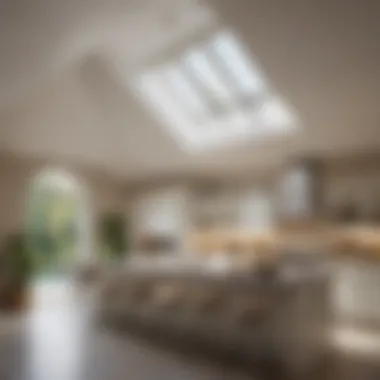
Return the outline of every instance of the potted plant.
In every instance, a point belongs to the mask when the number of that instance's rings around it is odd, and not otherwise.
[[[27,240],[24,233],[12,233],[5,238],[0,250],[0,308],[8,310],[18,310],[24,308],[27,298],[27,294],[29,283],[31,279],[33,271],[32,258],[27,245]]]

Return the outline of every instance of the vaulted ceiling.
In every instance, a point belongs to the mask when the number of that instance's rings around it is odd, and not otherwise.
[[[93,165],[125,180],[137,180],[176,174],[213,173],[253,170],[265,170],[282,164],[289,157],[307,155],[317,156],[342,154],[380,149],[380,45],[378,41],[380,34],[380,3],[369,0],[314,0],[310,1],[298,0],[211,0],[205,3],[194,0],[65,0],[15,0],[0,3],[0,148],[28,157],[45,157],[57,162],[73,161]],[[272,84],[297,112],[301,123],[297,133],[276,138],[257,140],[196,154],[185,153],[161,124],[137,99],[128,84],[130,79],[144,68],[166,59],[213,32],[228,27],[232,29],[249,49],[249,53],[259,62]]]

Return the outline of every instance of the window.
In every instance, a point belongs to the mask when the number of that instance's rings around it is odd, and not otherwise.
[[[254,64],[243,47],[231,32],[223,32],[206,42],[183,53],[177,60],[164,64],[138,76],[133,85],[144,102],[151,106],[180,141],[188,148],[196,148],[209,147],[227,143],[237,139],[270,134],[276,132],[289,130],[294,124],[294,117],[289,109],[269,87],[258,66]]]

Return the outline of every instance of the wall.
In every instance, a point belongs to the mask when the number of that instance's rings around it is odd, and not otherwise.
[[[28,191],[36,175],[43,169],[54,167],[45,161],[39,160],[34,160],[6,155],[0,155],[0,176],[1,180],[0,191],[0,236],[2,237],[10,232],[24,227],[26,207],[28,198]],[[63,167],[75,177],[83,188],[87,199],[90,212],[90,243],[89,250],[94,251],[96,243],[96,222],[99,216],[106,212],[122,210],[124,200],[118,183],[104,175],[87,168],[71,165],[67,165]],[[56,166],[60,168],[63,166]]]

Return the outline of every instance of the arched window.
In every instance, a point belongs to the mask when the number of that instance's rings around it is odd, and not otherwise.
[[[65,170],[55,169],[45,169],[38,173],[33,179],[28,193],[27,212],[26,221],[30,248],[35,262],[36,274],[66,274],[69,269],[79,259],[88,255],[89,239],[89,213],[87,201],[82,186],[76,178]]]

